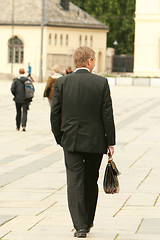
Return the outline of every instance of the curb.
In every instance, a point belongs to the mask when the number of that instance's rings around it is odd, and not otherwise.
[[[109,85],[113,85],[128,86],[138,86],[155,87],[160,87],[160,78],[141,78],[125,77],[107,77]]]

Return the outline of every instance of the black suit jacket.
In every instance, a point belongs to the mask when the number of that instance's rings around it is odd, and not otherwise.
[[[87,69],[82,69],[69,75],[57,79],[55,83],[54,88],[51,110],[51,121],[52,131],[58,144],[60,144],[65,150],[74,152],[107,153],[107,147],[110,146],[115,145],[115,129],[113,115],[112,104],[108,82],[106,78],[90,73]]]

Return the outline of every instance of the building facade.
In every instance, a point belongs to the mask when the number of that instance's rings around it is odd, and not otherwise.
[[[32,74],[34,79],[38,80],[42,71],[43,79],[45,79],[50,75],[52,66],[56,64],[60,65],[61,71],[70,65],[74,68],[72,57],[74,49],[80,46],[88,46],[93,48],[96,53],[96,68],[99,73],[105,71],[106,47],[107,36],[108,28],[105,24],[101,23],[92,17],[68,0],[45,0],[44,2],[39,0],[23,0],[25,1],[18,0],[14,0],[12,5],[10,0],[0,0],[1,8],[3,10],[0,16],[0,50],[1,56],[0,73],[5,73],[17,75],[19,68],[23,67],[27,70],[28,63],[30,63],[32,67]],[[41,44],[42,30],[41,24],[42,18],[43,14],[43,45]],[[43,55],[41,55],[41,49],[43,49]],[[45,3],[42,9],[42,2]],[[41,67],[41,62],[43,63]]]
[[[134,74],[137,75],[149,76],[153,76],[157,77],[160,76],[160,0],[136,0],[136,5],[135,28],[135,42],[134,65]]]

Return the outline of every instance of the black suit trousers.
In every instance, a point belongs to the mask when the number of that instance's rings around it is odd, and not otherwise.
[[[66,170],[67,176],[67,183],[68,203],[69,209],[74,226],[76,230],[82,229],[86,229],[91,226],[92,226],[94,219],[97,202],[98,196],[98,185],[97,183],[99,175],[99,170],[103,155],[104,154],[92,153],[71,152],[64,150]]]

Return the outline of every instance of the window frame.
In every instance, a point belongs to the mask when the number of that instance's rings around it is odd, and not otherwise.
[[[24,62],[24,46],[22,40],[16,36],[15,36],[11,38],[10,38],[8,42],[8,63],[17,63],[19,64]],[[13,39],[14,41],[12,44]]]

